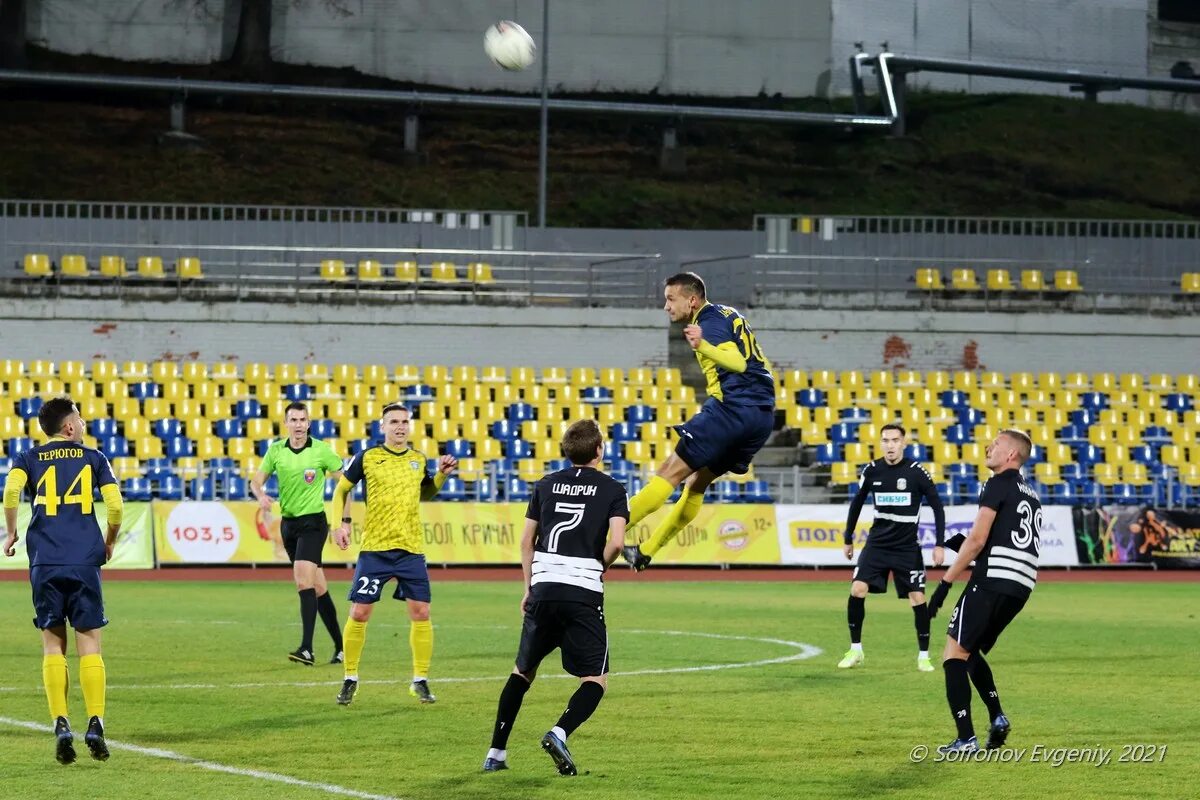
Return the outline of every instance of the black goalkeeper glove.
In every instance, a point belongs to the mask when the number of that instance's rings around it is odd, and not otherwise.
[[[928,602],[928,614],[930,619],[935,618],[938,612],[946,600],[953,584],[942,579]]]
[[[944,543],[944,547],[958,553],[967,538],[967,534],[959,533],[947,538]]]

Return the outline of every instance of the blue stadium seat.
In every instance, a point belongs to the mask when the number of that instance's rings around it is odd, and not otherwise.
[[[747,482],[743,488],[743,496],[747,502],[756,503],[772,503],[773,501],[768,482],[760,479]]]
[[[602,460],[609,464],[624,458],[618,446],[612,440],[605,439],[603,446]]]
[[[741,502],[741,488],[739,484],[733,481],[728,480],[716,481],[717,497],[718,502],[725,503],[737,503]]]
[[[955,410],[961,410],[969,407],[969,398],[964,392],[957,390],[945,390],[940,393],[939,398],[939,404],[944,408]]]
[[[468,499],[467,491],[464,481],[456,475],[448,478],[438,494],[437,499],[450,502],[460,502]]]
[[[1064,481],[1058,484],[1050,486],[1049,499],[1056,504],[1069,505],[1074,505],[1078,504],[1082,501],[1073,482],[1069,481]]]
[[[959,423],[946,428],[944,432],[944,441],[951,444],[961,445],[972,442],[972,431]]]
[[[175,459],[192,456],[194,447],[193,442],[186,437],[180,436],[176,436],[165,441],[164,446],[164,452],[167,458]]]
[[[505,418],[516,427],[522,422],[529,421],[536,419],[536,412],[531,404],[523,402],[517,402],[509,405],[505,411]]]
[[[157,383],[151,382],[139,382],[128,385],[127,390],[129,396],[140,401],[143,401],[149,398],[155,398],[160,396],[160,387]]]
[[[858,426],[842,422],[838,422],[831,426],[829,430],[829,437],[831,442],[837,444],[843,444],[847,442],[857,442],[858,436]]]
[[[841,445],[832,442],[828,442],[815,446],[814,463],[820,465],[829,465],[840,461],[841,457],[842,449]]]
[[[273,440],[269,439],[261,439],[255,441],[255,451],[257,455],[261,457],[265,456]]]
[[[1150,465],[1158,464],[1159,453],[1159,449],[1145,444],[1132,446],[1129,451],[1130,459],[1135,462]]]
[[[1104,500],[1104,493],[1103,488],[1096,481],[1089,479],[1072,482],[1076,492],[1080,499],[1080,504],[1098,504]]]
[[[630,441],[635,441],[639,438],[638,425],[630,422],[620,422],[614,424],[610,432],[610,439],[615,442],[620,443]]]
[[[1109,397],[1105,392],[1082,392],[1078,398],[1081,409],[1086,410],[1100,411],[1109,407]]]
[[[811,408],[824,407],[827,402],[826,394],[820,390],[811,388],[801,390],[796,393],[796,399],[797,405],[807,408]]]
[[[457,438],[448,441],[444,443],[444,448],[445,454],[452,456],[457,459],[463,459],[471,457],[474,447],[472,442],[466,439]]]
[[[484,475],[471,485],[468,492],[471,496],[471,498],[480,501],[492,501],[496,500],[496,483],[488,476]]]
[[[242,438],[245,434],[245,427],[243,421],[239,419],[222,419],[214,422],[213,427],[214,434],[219,438],[226,440],[233,438]]]
[[[34,444],[33,439],[29,437],[15,437],[9,439],[6,446],[6,453],[9,458],[13,457],[33,448]]]
[[[525,502],[529,500],[530,494],[530,490],[527,482],[516,476],[511,476],[505,481],[504,488],[505,499],[512,502]]]
[[[151,482],[145,478],[127,478],[122,488],[123,498],[127,501],[148,501],[152,499],[153,488]]]
[[[633,463],[623,459],[615,459],[608,468],[609,475],[619,482],[626,483],[630,477],[637,474],[637,470]]]
[[[129,456],[129,449],[127,440],[121,436],[111,436],[100,440],[98,444],[100,449],[108,459]]]
[[[871,418],[871,414],[868,410],[856,407],[849,407],[842,410],[839,414],[839,421],[854,424],[861,424],[869,422]]]
[[[369,438],[362,438],[347,442],[348,451],[351,456],[355,455],[363,450],[367,449],[373,445],[373,440]]]
[[[1057,433],[1056,437],[1059,443],[1065,444],[1069,446],[1075,446],[1087,443],[1088,440],[1086,427],[1073,423],[1062,427]]]
[[[356,501],[360,502],[364,500],[365,496],[365,481],[359,481],[354,487],[351,493],[351,498]]]
[[[233,412],[236,417],[243,420],[263,417],[263,411],[261,403],[255,399],[251,398],[238,401],[234,405]]]
[[[973,428],[977,425],[985,424],[985,415],[980,411],[972,407],[965,407],[957,410],[958,424],[968,428]]]
[[[301,383],[286,384],[281,388],[280,393],[285,400],[292,401],[307,402],[313,399],[315,393],[312,387],[307,384]]]
[[[610,403],[612,399],[612,390],[606,387],[593,386],[584,388],[580,393],[580,398],[583,402],[597,405],[601,405]]]
[[[227,478],[224,487],[226,499],[231,500],[241,500],[252,499],[249,492],[248,483],[244,478],[238,475],[234,475]]]
[[[625,420],[635,424],[641,424],[647,422],[654,421],[657,416],[655,407],[639,404],[627,407],[625,411]]]
[[[1109,487],[1108,500],[1117,504],[1124,505],[1134,505],[1140,503],[1140,498],[1134,486],[1124,483],[1118,483]]]
[[[1098,411],[1090,409],[1080,409],[1069,412],[1068,417],[1073,425],[1085,429],[1095,424],[1098,420]]]
[[[519,439],[513,439],[504,443],[504,453],[506,457],[516,459],[532,458],[534,453],[534,448],[529,442]]]
[[[974,477],[954,477],[951,482],[953,495],[959,503],[973,503],[978,499],[980,487],[978,479]]]
[[[328,477],[324,483],[324,500],[328,502],[332,501],[337,483],[337,481]]]
[[[1142,440],[1148,444],[1155,445],[1170,444],[1173,440],[1172,436],[1168,428],[1161,426],[1147,426],[1142,433]]]
[[[1075,461],[1086,467],[1096,463],[1104,462],[1105,458],[1104,450],[1094,445],[1088,444],[1083,444],[1074,448]]]
[[[626,484],[627,493],[631,496],[635,495],[644,487],[645,481],[638,475],[631,475]]]
[[[925,462],[929,460],[929,454],[927,445],[917,443],[911,443],[904,449],[904,457],[921,462]]]
[[[173,475],[168,475],[161,480],[157,486],[157,495],[159,499],[166,500],[178,500],[182,499],[183,489],[182,481],[177,477]]]
[[[1045,461],[1045,449],[1041,446],[1034,443],[1031,447],[1030,457],[1025,462],[1027,466],[1031,468],[1037,464]]]
[[[500,458],[487,462],[487,468],[490,474],[494,476],[496,480],[503,484],[510,475],[516,474],[517,470],[516,460],[509,458]]]
[[[1180,412],[1193,410],[1195,406],[1194,399],[1190,394],[1182,393],[1172,393],[1163,397],[1163,407],[1167,410]]]
[[[404,399],[407,404],[414,405],[424,402],[428,402],[435,399],[435,393],[431,386],[424,384],[415,384],[405,389]]]
[[[183,424],[180,420],[171,418],[155,420],[151,426],[151,430],[156,436],[164,441],[182,435],[184,430]]]
[[[42,398],[37,397],[25,398],[18,400],[18,413],[23,419],[28,420],[37,417],[38,414],[44,402]]]
[[[310,434],[318,439],[332,439],[338,437],[338,425],[334,420],[326,419],[313,420],[310,427]]]
[[[935,484],[939,497],[944,505],[950,505],[952,502],[952,498],[951,485],[947,482],[943,482]],[[857,488],[855,488],[855,492],[857,492]]]
[[[943,473],[948,480],[972,478],[976,478],[977,474],[977,470],[975,466],[971,464],[961,463],[947,464],[943,466]]]
[[[12,465],[12,458],[0,457],[0,477],[5,477],[11,471]]]
[[[1059,470],[1061,478],[1065,481],[1080,481],[1085,479],[1087,474],[1087,470],[1083,465],[1073,462],[1060,465]]]
[[[513,423],[506,419],[502,419],[492,423],[491,430],[491,437],[502,442],[514,440],[520,438],[520,427],[519,423]]]
[[[103,419],[98,419],[92,420],[88,426],[91,435],[97,439],[101,439],[119,434],[119,423],[113,419]]]
[[[149,459],[142,463],[144,477],[154,483],[160,483],[169,477],[177,477],[173,467],[172,460],[165,458],[159,458],[155,459]]]
[[[547,461],[547,472],[555,472],[567,469],[574,465],[568,458],[559,458]],[[630,463],[619,460],[613,463],[612,469],[615,470],[618,463],[626,464]]]
[[[221,457],[219,458],[213,458],[208,461],[207,467],[210,474],[219,481],[223,481],[229,478],[240,474],[240,469],[237,463],[234,459],[227,457]]]
[[[214,484],[211,480],[204,478],[195,478],[188,481],[187,494],[189,500],[203,501],[207,501],[216,499],[216,493]]]
[[[263,485],[265,491],[270,495],[274,497],[278,497],[278,475],[274,473],[269,475]],[[359,486],[362,485],[366,482],[360,482]]]

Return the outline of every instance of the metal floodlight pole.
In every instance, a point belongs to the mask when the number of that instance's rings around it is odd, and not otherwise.
[[[550,0],[543,0],[541,60],[541,86],[538,189],[538,227],[542,229],[546,228],[547,183],[548,163],[548,65],[549,35],[549,10]]]

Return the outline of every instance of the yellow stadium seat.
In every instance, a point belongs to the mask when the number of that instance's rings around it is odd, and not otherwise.
[[[1200,272],[1183,273],[1180,280],[1180,291],[1184,294],[1200,294]]]
[[[426,366],[422,371],[422,382],[436,388],[450,382],[450,374],[449,370],[446,366],[438,365]]]
[[[1080,391],[1085,391],[1091,388],[1091,384],[1090,379],[1086,373],[1080,372],[1072,372],[1063,376],[1062,381],[1062,386],[1066,389],[1070,389]]]
[[[44,254],[26,254],[24,257],[24,271],[26,275],[33,277],[49,277],[52,273],[52,269],[50,260],[48,255]]]
[[[99,264],[99,270],[101,277],[120,278],[126,276],[127,272],[125,259],[120,256],[106,255],[101,257]]]
[[[659,367],[656,372],[656,383],[661,387],[682,387],[682,377],[680,369],[675,367]]]
[[[1122,373],[1117,380],[1117,385],[1121,390],[1129,392],[1136,392],[1144,389],[1145,380],[1141,374],[1133,373]]]
[[[855,483],[859,477],[854,464],[839,462],[831,465],[831,477],[830,484],[840,486]]]
[[[479,379],[481,383],[490,384],[506,384],[508,381],[508,372],[506,368],[497,366],[485,366],[480,370]]]
[[[150,380],[150,371],[149,366],[146,362],[134,361],[128,361],[123,363],[121,370],[121,377],[127,382],[138,382]]]
[[[71,254],[69,255],[63,255],[60,261],[60,271],[62,275],[74,277],[88,277],[90,272],[85,255]]]
[[[195,457],[187,457],[177,459],[175,465],[176,470],[182,478],[187,479],[199,477],[202,470],[201,464],[199,459]]]
[[[1175,384],[1174,379],[1171,375],[1162,373],[1156,373],[1147,377],[1145,384],[1146,388],[1161,393],[1172,393],[1175,389]]]
[[[188,361],[183,364],[180,373],[183,381],[194,387],[208,383],[209,376],[208,367],[206,363],[195,361]]]
[[[472,262],[467,265],[467,273],[469,281],[477,285],[485,285],[495,283],[491,264],[484,262]]]
[[[419,275],[419,269],[416,261],[397,261],[394,266],[394,279],[403,283],[417,283]]]
[[[78,379],[67,384],[67,394],[73,399],[78,401],[88,397],[94,397],[96,392],[95,384],[89,379]]]
[[[152,436],[147,436],[134,440],[133,445],[134,451],[138,459],[143,460],[151,458],[161,458],[163,454],[162,442],[159,438]]]
[[[1045,285],[1044,276],[1041,270],[1030,269],[1028,270],[1022,270],[1020,276],[1020,284],[1022,291],[1039,292],[1045,290]]]
[[[229,384],[240,380],[240,369],[238,364],[234,362],[219,362],[212,364],[209,373],[209,380],[221,384]]]
[[[107,402],[103,400],[91,397],[76,402],[81,414],[85,421],[101,418],[107,418],[109,415]]]
[[[535,458],[542,462],[563,457],[559,441],[556,437],[555,439],[543,439],[538,441],[534,446],[534,454]]]
[[[129,457],[119,457],[112,459],[111,464],[116,478],[120,481],[139,477],[143,474],[137,458]]]
[[[1057,291],[1064,292],[1077,292],[1082,290],[1076,270],[1057,270],[1054,274],[1054,286]]]
[[[456,266],[452,262],[442,261],[438,261],[431,264],[431,280],[438,283],[455,283],[459,280]]]
[[[1146,465],[1138,462],[1121,464],[1121,476],[1123,481],[1130,484],[1141,486],[1150,483]]]
[[[1091,385],[1093,390],[1100,392],[1112,392],[1118,388],[1118,382],[1116,376],[1112,373],[1104,372],[1106,373],[1094,373],[1091,379]]]
[[[343,281],[347,279],[345,264],[343,260],[329,259],[320,261],[320,277],[327,281]]]
[[[918,268],[915,274],[915,281],[917,289],[930,291],[935,290],[940,290],[944,288],[941,274],[939,270],[930,268]]]
[[[986,280],[987,290],[997,292],[1007,292],[1015,289],[1010,271],[1006,269],[990,269],[987,273]]]
[[[1102,485],[1107,486],[1120,482],[1120,477],[1118,472],[1117,465],[1109,463],[1098,463],[1093,465],[1093,478]]]
[[[531,367],[520,366],[511,368],[509,372],[509,382],[512,386],[523,387],[535,384],[537,380],[536,370]]]
[[[500,442],[491,438],[487,438],[478,442],[476,446],[476,456],[484,460],[489,461],[502,457],[502,446]]]
[[[978,291],[980,287],[978,281],[976,273],[973,269],[961,268],[952,269],[951,276],[951,287],[957,291]]]
[[[554,367],[548,367],[541,370],[541,382],[547,385],[566,384],[568,380],[568,376],[567,372],[564,368]]]
[[[653,384],[655,376],[653,369],[645,367],[638,367],[627,370],[627,385],[638,387]]]
[[[1058,464],[1048,463],[1037,463],[1034,468],[1034,472],[1038,481],[1045,484],[1058,484],[1062,482]]]
[[[1186,485],[1193,487],[1200,486],[1200,464],[1196,463],[1188,463],[1180,467],[1179,472],[1180,481]]]
[[[782,385],[787,389],[794,392],[809,387],[809,379],[807,371],[795,369],[783,371],[779,376]]]
[[[457,366],[450,371],[450,378],[451,382],[461,387],[471,386],[478,383],[478,371],[476,367],[472,366]]]
[[[201,280],[203,276],[201,261],[195,257],[182,257],[177,259],[175,266],[176,274],[180,280]]]
[[[367,364],[362,367],[361,373],[357,379],[367,386],[372,387],[377,387],[387,383],[389,379],[389,372],[386,366],[382,364]],[[335,380],[345,380],[338,371],[346,365],[339,365],[334,372]]]
[[[358,261],[356,277],[361,281],[374,281],[382,279],[383,275],[382,264],[376,260],[367,259]]]
[[[162,398],[148,398],[143,402],[142,415],[146,420],[155,421],[171,417],[172,413],[170,401]],[[131,437],[127,433],[127,439]]]
[[[311,363],[305,365],[302,374],[302,381],[309,384],[316,384],[325,382],[329,382],[330,374],[328,366],[324,364]]]
[[[179,367],[177,363],[172,361],[157,361],[151,364],[151,378],[153,381],[164,385],[176,382],[179,377]]]
[[[1183,393],[1187,393],[1195,395],[1200,389],[1200,374],[1193,373],[1177,375],[1175,379],[1175,391]]]
[[[871,445],[863,443],[846,443],[843,457],[846,462],[857,465],[863,465],[872,460],[872,449]]]
[[[985,460],[985,447],[978,442],[972,442],[961,445],[960,452],[960,463],[977,464],[982,464]]]
[[[143,256],[138,258],[137,263],[137,271],[138,277],[157,280],[165,278],[165,274],[161,257],[155,256]]]

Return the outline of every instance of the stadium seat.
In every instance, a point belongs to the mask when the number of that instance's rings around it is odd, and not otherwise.
[[[380,262],[376,260],[367,259],[358,261],[356,276],[361,281],[376,281],[382,279],[383,275],[382,266]]]
[[[177,259],[175,267],[177,277],[181,280],[199,280],[203,278],[202,266],[200,260],[195,257],[182,257]]]
[[[504,485],[504,491],[505,499],[510,502],[528,502],[530,495],[530,490],[527,482],[514,475],[507,478]]]
[[[1054,274],[1054,284],[1055,290],[1062,292],[1080,292],[1082,288],[1079,281],[1077,272],[1073,270],[1057,270]]]
[[[394,279],[402,283],[417,283],[419,275],[419,269],[416,261],[397,261],[394,266]]]
[[[958,268],[952,270],[951,277],[951,287],[957,291],[978,291],[980,288],[976,274],[973,269]]]
[[[452,262],[442,261],[438,261],[431,264],[431,281],[438,283],[457,283],[459,280],[456,266]]]
[[[125,259],[121,256],[105,255],[100,258],[99,267],[99,272],[101,276],[111,278],[121,278],[127,275]]]
[[[52,275],[52,269],[50,260],[48,255],[44,254],[25,254],[23,262],[24,272],[27,276],[34,277],[48,277]]]
[[[343,281],[347,279],[345,264],[342,260],[329,259],[320,262],[320,276],[323,280],[336,282]]]
[[[1020,286],[1023,291],[1032,292],[1042,292],[1045,288],[1044,276],[1041,270],[1030,269],[1028,270],[1022,270],[1020,274]]]
[[[1184,294],[1200,294],[1200,272],[1189,272],[1182,275],[1180,281],[1180,291]]]
[[[989,291],[1000,292],[1007,292],[1015,289],[1010,271],[1006,269],[992,269],[987,272],[986,284]]]
[[[155,256],[143,256],[138,258],[137,263],[137,277],[157,280],[165,278],[165,274],[161,257]]]
[[[60,272],[63,276],[78,277],[88,277],[90,273],[86,258],[77,254],[63,255],[60,260]]]
[[[467,265],[467,270],[468,280],[472,283],[478,285],[485,285],[495,283],[491,264],[484,262],[472,262]]]
[[[918,268],[915,274],[915,281],[917,289],[928,291],[944,289],[940,270],[929,268]]]

